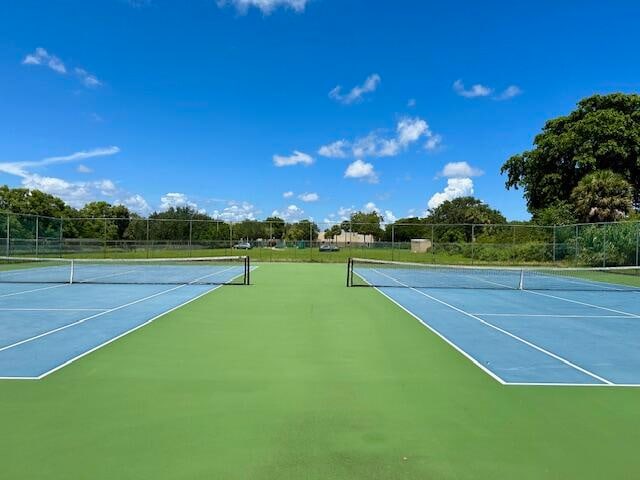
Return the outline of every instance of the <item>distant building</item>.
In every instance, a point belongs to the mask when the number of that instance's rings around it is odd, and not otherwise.
[[[366,235],[360,234],[353,232],[349,232],[342,230],[340,234],[330,239],[325,238],[324,232],[319,232],[318,239],[319,242],[336,243],[340,245],[356,245],[369,244],[375,242],[373,235]]]

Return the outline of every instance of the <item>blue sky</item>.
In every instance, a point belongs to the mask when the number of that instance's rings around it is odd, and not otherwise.
[[[387,220],[421,214],[448,198],[471,193],[502,211],[510,219],[528,219],[521,191],[506,191],[498,169],[509,156],[528,148],[545,120],[569,112],[578,100],[593,93],[636,92],[640,86],[637,29],[640,7],[634,2],[605,3],[588,1],[484,2],[458,0],[454,3],[404,0],[193,0],[185,3],[168,0],[20,1],[3,2],[0,23],[0,183],[44,189],[75,206],[98,199],[122,203],[141,213],[188,204],[225,219],[263,218],[276,212],[290,220],[308,216],[318,221],[336,221],[357,209],[378,209]]]

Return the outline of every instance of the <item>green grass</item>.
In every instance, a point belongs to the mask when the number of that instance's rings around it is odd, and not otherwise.
[[[373,289],[345,289],[342,265],[262,264],[253,274],[255,286],[221,288],[40,381],[0,381],[0,449],[2,477],[9,479],[323,479],[578,479],[633,478],[640,467],[637,445],[640,441],[640,389],[509,387],[501,386]]]

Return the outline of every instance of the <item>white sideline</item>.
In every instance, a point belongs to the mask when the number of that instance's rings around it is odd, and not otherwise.
[[[577,370],[597,380],[610,385],[614,385],[614,383],[594,373],[589,371],[554,353],[530,342],[508,331],[490,323],[477,316],[463,310],[417,289],[409,286],[375,269],[372,269],[378,273],[405,287],[409,288],[417,293],[471,318],[524,344],[561,362],[568,366]]]
[[[159,296],[195,283],[204,278],[211,276],[210,274],[194,280],[188,284],[179,285],[148,296],[101,312],[81,319],[71,323],[56,328],[14,343],[0,348],[0,352],[13,348],[61,331],[115,311],[117,311],[127,307]],[[228,268],[217,273],[221,273],[234,267]]]
[[[551,314],[535,314],[513,313],[472,313],[473,315],[482,316],[512,317],[538,317],[561,318],[634,318],[628,315],[575,315],[557,314],[559,315]]]
[[[94,347],[35,377],[15,376],[17,377],[5,376],[0,376],[0,380],[40,380],[57,371],[69,365],[79,359],[121,338],[151,323],[157,319],[182,307],[216,290],[223,285],[216,285],[202,293],[170,309],[165,311],[154,317]],[[63,329],[102,315],[143,301],[163,294],[195,283],[203,279],[232,269],[237,267],[234,266],[199,278],[193,281],[189,284],[183,284],[133,302],[107,310],[97,315],[94,315],[55,330],[56,331]],[[244,272],[232,278],[232,280],[245,274]],[[33,338],[39,338],[45,334]],[[66,284],[56,286],[65,286]],[[6,347],[0,350],[6,349]]]

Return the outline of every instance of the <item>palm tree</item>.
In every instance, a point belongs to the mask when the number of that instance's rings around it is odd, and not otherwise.
[[[583,177],[571,193],[571,201],[575,209],[576,216],[583,221],[591,223],[613,221],[619,220],[627,216],[633,209],[633,191],[629,182],[621,175],[608,170],[598,170]]]

